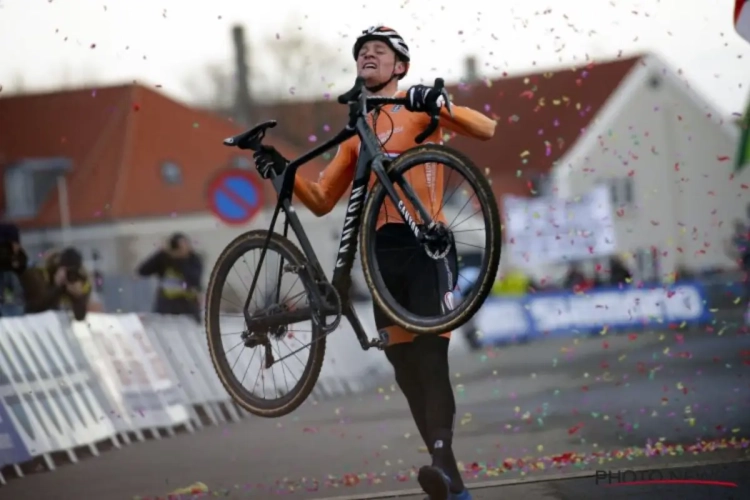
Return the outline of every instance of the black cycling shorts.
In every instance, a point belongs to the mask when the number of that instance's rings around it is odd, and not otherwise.
[[[452,291],[458,282],[458,259],[455,244],[444,258],[436,260],[428,256],[422,247],[417,244],[415,236],[407,225],[402,223],[389,223],[382,226],[375,234],[376,256],[380,274],[388,290],[400,305],[412,313],[422,316],[439,316],[446,313],[446,308],[452,309],[454,304]],[[374,319],[378,331],[394,324],[383,311],[374,303]]]

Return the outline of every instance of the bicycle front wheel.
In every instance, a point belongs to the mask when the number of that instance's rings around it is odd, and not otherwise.
[[[478,168],[464,155],[446,146],[430,144],[413,148],[398,156],[388,167],[388,173],[398,195],[415,224],[427,230],[428,241],[418,242],[411,223],[406,224],[381,184],[377,183],[368,197],[364,211],[360,241],[362,268],[376,307],[395,325],[417,334],[442,334],[463,326],[480,308],[490,292],[497,273],[501,254],[502,236],[498,207],[489,183]],[[407,200],[401,186],[406,186],[418,197],[431,220],[425,222]]]

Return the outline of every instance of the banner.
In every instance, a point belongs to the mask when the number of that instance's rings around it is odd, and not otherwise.
[[[527,268],[542,265],[608,256],[616,252],[616,243],[615,230],[612,217],[613,213],[609,189],[605,186],[598,186],[584,196],[571,200],[567,200],[553,197],[529,198],[506,196],[503,201],[506,220],[506,244],[512,263],[518,267]]]
[[[703,288],[697,283],[679,283],[673,286],[645,288],[603,288],[590,291],[584,294],[577,294],[570,292],[545,292],[514,298],[493,297],[487,300],[475,317],[475,324],[480,332],[480,340],[489,343],[501,340],[519,340],[541,336],[568,335],[596,333],[605,330],[641,330],[647,328],[663,328],[669,323],[679,323],[692,324],[710,321],[712,315],[705,305]]]
[[[172,378],[173,374],[168,371],[164,361],[155,350],[138,317],[134,314],[125,314],[117,317],[122,333],[119,339],[122,343],[122,348],[131,358],[140,360],[150,387],[156,395],[169,418],[169,422],[166,427],[170,427],[186,423],[190,418],[184,405],[185,401],[184,394],[177,389],[177,380]]]
[[[72,326],[78,340],[88,360],[93,366],[106,391],[110,403],[115,410],[115,414],[112,419],[119,431],[126,430],[154,430],[158,428],[170,427],[176,423],[188,421],[185,409],[169,403],[163,393],[164,385],[153,383],[153,375],[149,377],[148,357],[138,345],[119,321],[117,316],[94,313],[89,313],[85,322],[74,322]]]

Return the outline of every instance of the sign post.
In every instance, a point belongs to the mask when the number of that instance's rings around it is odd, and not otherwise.
[[[208,206],[212,213],[224,223],[230,225],[243,225],[252,220],[263,207],[263,192],[255,174],[251,171],[235,168],[229,168],[221,171],[208,183],[207,198]]]

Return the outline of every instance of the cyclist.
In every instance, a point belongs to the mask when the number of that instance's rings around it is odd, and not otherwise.
[[[472,497],[463,483],[452,449],[456,406],[449,373],[448,356],[450,332],[437,336],[412,334],[395,325],[376,307],[375,322],[385,346],[385,355],[394,368],[395,378],[406,399],[419,432],[431,455],[432,463],[419,469],[418,481],[430,500],[468,500]],[[443,98],[438,91],[424,85],[414,85],[405,92],[398,92],[398,81],[406,77],[410,62],[409,48],[402,37],[392,28],[376,26],[362,32],[352,47],[358,75],[364,79],[369,95],[408,97],[407,113],[398,106],[383,106],[380,112],[371,114],[369,118],[387,153],[392,157],[416,145],[414,139],[429,123],[429,115],[420,112],[433,105],[443,106]],[[421,252],[415,262],[415,238],[399,216],[391,202],[387,200],[379,215],[376,242],[378,263],[389,290],[406,307],[417,314],[440,315],[444,306],[452,307],[448,296],[457,283],[457,258],[454,247],[447,260],[440,263]],[[359,157],[359,137],[355,136],[342,144],[331,162],[320,175],[317,183],[296,176],[294,192],[309,209],[319,216],[329,213],[351,185],[357,162],[369,160]],[[440,126],[460,134],[486,140],[494,136],[495,122],[480,113],[464,107],[453,107],[453,116],[441,107]],[[424,204],[433,205],[442,192],[442,168],[427,164],[407,173],[407,179]],[[253,155],[259,172],[266,179],[272,171],[282,173],[288,161],[272,147],[264,146]],[[443,131],[439,129],[424,142],[441,143]],[[450,283],[446,291],[441,289],[439,283]],[[421,170],[425,177],[416,175]]]

